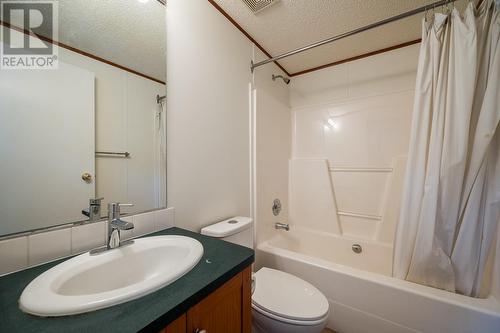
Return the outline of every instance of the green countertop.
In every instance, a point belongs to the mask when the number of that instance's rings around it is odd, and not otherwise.
[[[254,250],[178,228],[171,228],[147,236],[170,235],[183,235],[197,239],[203,244],[204,252],[202,259],[191,271],[173,283],[153,293],[138,299],[104,309],[78,315],[49,318],[36,317],[22,312],[18,307],[18,300],[23,290],[35,277],[64,260],[60,260],[11,274],[0,278],[0,332],[38,332],[94,332],[152,332],[156,333],[216,289],[253,262],[254,258]]]

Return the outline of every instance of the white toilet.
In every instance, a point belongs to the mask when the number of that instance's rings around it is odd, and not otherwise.
[[[263,267],[253,275],[252,298],[253,332],[258,333],[320,333],[326,325],[329,313],[329,304],[326,298],[319,290],[309,283],[293,275],[277,270]],[[218,238],[241,245],[253,248],[253,220],[247,217],[235,217],[206,227],[201,230],[201,234]]]

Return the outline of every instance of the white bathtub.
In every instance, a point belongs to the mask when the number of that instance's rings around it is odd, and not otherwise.
[[[362,254],[356,254],[352,250],[353,241],[343,237],[296,228],[286,232],[279,232],[277,236],[257,246],[257,269],[263,266],[279,269],[303,278],[313,284],[323,292],[330,302],[331,309],[328,327],[342,333],[375,333],[408,332],[451,333],[500,333],[500,303],[493,297],[482,299],[468,297],[420,285],[390,277],[392,257],[392,247],[388,245],[359,241],[355,241],[363,247]]]

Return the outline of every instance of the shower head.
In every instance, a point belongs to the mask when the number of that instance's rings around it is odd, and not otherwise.
[[[274,75],[273,73],[272,78],[273,82],[274,81],[279,78],[280,78],[288,85],[290,83],[290,79],[287,77],[285,77],[281,75]]]

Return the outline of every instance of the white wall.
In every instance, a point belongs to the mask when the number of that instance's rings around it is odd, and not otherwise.
[[[293,142],[291,168],[291,198],[290,221],[295,225],[392,244],[398,214],[406,156],[408,147],[419,44],[400,49],[292,78],[290,99],[293,115]],[[300,195],[304,193],[316,193],[317,195]]]
[[[253,51],[251,42],[208,2],[203,0],[168,0],[167,5],[167,80],[168,84],[167,95],[167,204],[176,208],[177,226],[197,231],[204,225],[236,215],[251,216],[250,186],[251,182],[250,141],[250,85],[252,81],[250,66]]]
[[[255,135],[254,140],[256,149],[254,162],[255,170],[255,186],[256,204],[254,213],[256,225],[256,242],[259,243],[269,238],[276,232],[273,225],[277,222],[288,223],[288,183],[289,179],[288,166],[291,150],[291,116],[289,104],[289,87],[280,79],[273,82],[272,75],[286,75],[274,64],[269,64],[256,69],[254,73],[254,95]],[[282,203],[282,211],[278,216],[274,216],[272,212],[273,200],[278,198]],[[260,51],[256,49],[256,61],[266,58]]]
[[[168,171],[168,205],[176,207],[176,222],[178,226],[197,231],[205,225],[236,215],[254,216],[258,229],[262,226],[265,234],[276,221],[287,222],[288,173],[287,166],[290,148],[290,123],[288,86],[281,81],[272,82],[271,74],[283,74],[277,66],[272,64],[257,69],[252,76],[249,63],[254,58],[258,61],[265,57],[256,47],[219,12],[207,2],[202,0],[192,1],[172,0],[167,3],[167,82],[171,82],[167,94],[168,119],[167,123]],[[270,214],[273,198],[280,198],[283,203],[283,212],[277,219]]]

